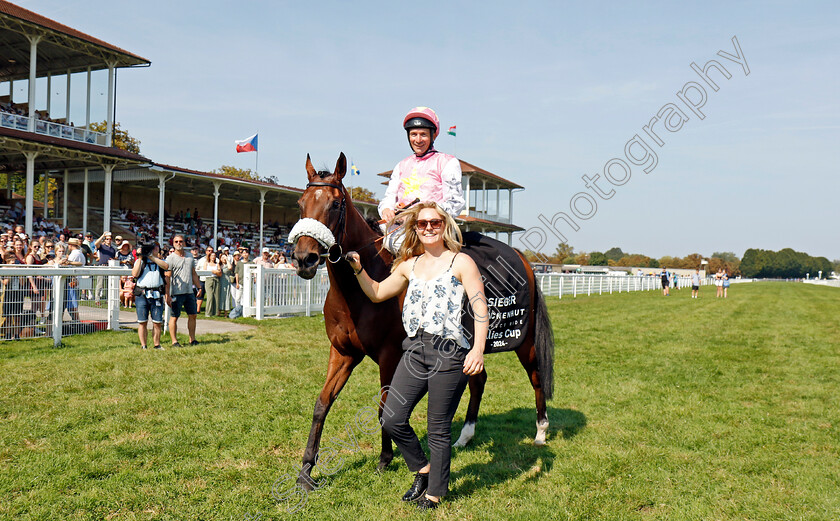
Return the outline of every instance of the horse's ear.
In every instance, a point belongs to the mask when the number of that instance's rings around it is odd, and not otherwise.
[[[347,167],[347,163],[345,155],[341,152],[336,164],[334,174],[339,181],[341,181],[345,175]]]
[[[317,172],[316,171],[312,165],[311,160],[309,154],[307,154],[306,162],[306,166],[305,166],[307,173],[309,181],[311,181],[317,176]]]

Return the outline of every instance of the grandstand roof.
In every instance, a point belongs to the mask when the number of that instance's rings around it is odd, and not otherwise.
[[[214,192],[212,182],[216,180],[221,181],[228,185],[235,185],[241,188],[254,190],[253,194],[263,189],[267,191],[267,194],[275,194],[278,200],[271,203],[297,208],[297,201],[304,189],[285,185],[281,185],[259,180],[254,180],[214,173],[195,170],[158,163],[152,163],[152,168],[158,171],[162,170],[171,172],[177,175],[173,179],[167,181],[167,190],[171,189],[187,193],[192,193],[198,195],[212,196]],[[378,204],[354,200],[353,205],[367,206],[376,208]],[[178,180],[178,173],[183,177],[206,181],[204,184],[183,180]]]
[[[3,49],[3,55],[0,59],[0,81],[28,78],[29,70],[30,45],[26,35],[40,35],[41,39],[37,48],[37,76],[42,77],[50,73],[80,72],[90,67],[93,71],[107,68],[107,62],[114,62],[116,67],[145,66],[151,64],[149,60],[72,28],[4,0],[0,0],[0,49]]]
[[[473,224],[472,229],[477,229],[483,226],[488,230],[497,231],[511,232],[524,231],[524,228],[518,226],[513,224],[508,224],[470,216],[460,216],[456,219],[469,224]]]
[[[474,165],[461,159],[459,159],[460,166],[463,174],[471,175],[474,178],[485,178],[497,184],[504,189],[521,189],[525,187],[490,172]],[[389,170],[376,175],[388,178],[393,171]],[[385,182],[381,184],[388,184]]]
[[[0,127],[0,173],[13,172],[25,172],[26,166],[23,151],[39,152],[35,162],[36,170],[52,169],[77,168],[96,165],[103,163],[132,164],[145,163],[149,161],[143,156],[113,147],[107,147],[30,132]]]

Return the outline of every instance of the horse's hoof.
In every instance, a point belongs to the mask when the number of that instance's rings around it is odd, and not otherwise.
[[[393,458],[393,455],[392,457],[385,459],[381,458],[377,466],[377,472],[380,473],[384,472],[385,470],[391,462]]]
[[[314,489],[311,477],[307,476],[299,476],[297,482],[304,491],[308,492],[312,492]]]
[[[458,448],[462,448],[466,446],[471,440],[474,436],[475,430],[475,422],[466,422],[463,427],[459,438],[453,445],[453,447]]]
[[[534,446],[542,446],[546,445],[546,438],[549,425],[549,421],[541,422],[537,422],[537,433],[534,442]]]

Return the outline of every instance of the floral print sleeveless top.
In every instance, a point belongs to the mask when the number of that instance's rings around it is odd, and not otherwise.
[[[414,337],[420,329],[424,331],[456,342],[464,349],[470,348],[461,326],[461,313],[464,294],[464,288],[462,284],[454,275],[452,271],[454,256],[449,267],[441,274],[433,279],[427,280],[417,278],[414,273],[415,260],[410,274],[407,292],[404,302],[402,317],[404,327],[409,337]]]

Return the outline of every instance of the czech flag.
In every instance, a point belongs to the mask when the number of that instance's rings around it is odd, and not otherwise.
[[[448,132],[447,132],[449,135],[456,136],[456,126],[452,125],[454,126],[449,127]]]
[[[245,152],[258,151],[258,134],[256,134],[244,140],[235,140],[237,153]]]

